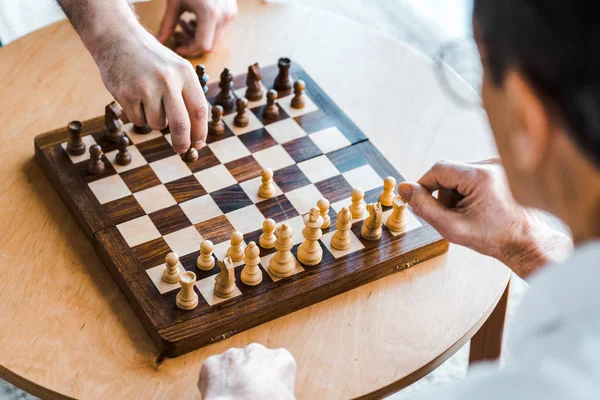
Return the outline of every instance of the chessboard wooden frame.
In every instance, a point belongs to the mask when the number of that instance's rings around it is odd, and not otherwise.
[[[212,306],[202,305],[191,311],[181,311],[175,305],[176,290],[162,296],[146,275],[145,270],[87,186],[87,171],[77,170],[60,145],[69,139],[68,128],[61,128],[35,137],[35,158],[81,226],[162,354],[171,357],[180,355],[365,284],[402,270],[448,251],[448,243],[429,225],[420,219],[421,227],[396,237],[386,230],[380,241],[370,242],[362,239],[360,233],[362,222],[353,223],[352,231],[365,247],[363,251],[352,253],[343,258],[334,258],[321,242],[325,254],[322,262],[314,267],[304,267],[305,272],[274,282],[265,272],[263,283],[255,287],[244,286],[244,294]],[[324,113],[335,118],[337,127],[342,127],[352,146],[336,151],[334,156],[343,159],[348,151],[359,152],[377,172],[380,176],[394,176],[399,183],[404,179],[356,126],[298,64],[294,63],[291,72],[293,76],[304,80],[310,97]],[[102,136],[105,131],[104,116],[84,121],[84,135]],[[271,83],[277,72],[275,65],[263,69],[264,83]],[[380,192],[374,190],[366,193],[365,198],[367,202],[377,201]],[[244,240],[258,242],[260,230],[244,235]],[[210,101],[217,92],[216,83],[212,83],[206,98]],[[195,270],[199,280],[215,273]],[[243,285],[240,280],[241,266],[235,269],[236,284]],[[274,252],[261,248],[261,257]],[[234,84],[240,85],[239,76],[234,79]],[[291,251],[296,256],[298,244]]]

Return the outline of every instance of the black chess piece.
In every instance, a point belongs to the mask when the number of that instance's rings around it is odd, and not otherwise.
[[[283,57],[278,60],[278,65],[279,71],[274,81],[273,87],[279,94],[282,97],[290,94],[292,89],[292,83],[289,72],[291,65],[291,59]]]
[[[244,127],[248,126],[249,122],[249,118],[246,114],[246,109],[248,105],[248,100],[245,98],[238,98],[236,101],[237,114],[236,115],[233,122],[236,127]]]
[[[100,146],[97,144],[94,145],[90,146],[89,152],[90,154],[90,159],[88,165],[88,169],[89,173],[96,175],[105,172],[105,166],[104,162],[102,158],[103,153]]]
[[[277,91],[272,89],[267,92],[267,103],[263,111],[263,118],[269,120],[273,120],[277,118],[279,114],[279,109],[275,102],[278,97]]]
[[[232,81],[233,77],[228,68],[225,68],[221,74],[220,77],[219,87],[221,90],[217,95],[215,99],[214,104],[222,106],[225,112],[233,111],[235,104],[235,97],[232,89],[233,85]]]
[[[68,128],[70,135],[70,139],[67,145],[66,149],[68,153],[74,156],[84,154],[86,149],[86,146],[82,139],[82,135],[83,123],[79,121],[72,121],[68,124]]]
[[[196,66],[196,72],[203,91],[205,95],[208,91],[208,89],[207,85],[209,78],[208,74],[206,74],[205,70],[205,66],[201,64],[200,64]]]
[[[116,156],[116,160],[117,164],[124,166],[131,164],[132,158],[130,152],[128,151],[128,147],[130,143],[128,137],[124,136],[118,141],[118,152]]]
[[[261,85],[261,81],[263,77],[258,62],[248,67],[248,73],[246,79],[246,84],[247,88],[245,96],[249,101],[260,101],[263,96],[263,90]]]

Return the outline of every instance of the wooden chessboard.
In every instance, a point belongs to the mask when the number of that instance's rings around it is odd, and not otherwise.
[[[157,346],[165,356],[177,356],[414,265],[447,251],[448,243],[430,226],[407,210],[407,231],[396,235],[384,227],[382,240],[374,242],[365,241],[360,236],[361,220],[353,220],[351,249],[337,252],[330,244],[338,211],[349,204],[353,187],[364,188],[366,202],[376,202],[382,190],[384,176],[394,176],[399,183],[403,178],[355,125],[298,64],[292,64],[291,76],[306,81],[307,104],[303,110],[290,108],[291,95],[277,99],[280,114],[276,121],[266,121],[261,117],[265,99],[249,103],[250,124],[244,128],[234,127],[232,112],[225,115],[226,131],[224,135],[209,137],[196,162],[187,165],[172,149],[170,135],[154,131],[144,135],[133,133],[131,123],[123,128],[130,141],[131,165],[116,165],[117,145],[105,140],[104,116],[84,122],[83,139],[87,146],[97,143],[103,149],[106,171],[99,175],[91,175],[87,169],[89,154],[71,156],[65,150],[69,135],[66,127],[35,137],[36,159],[89,238]],[[207,272],[196,267],[200,241],[208,239],[215,243],[215,258],[224,259],[231,234],[235,229],[243,233],[245,243],[258,242],[264,218],[273,218],[278,224],[286,222],[295,229],[293,255],[302,241],[303,217],[323,196],[331,202],[331,227],[324,230],[320,243],[324,253],[322,263],[312,268],[297,263],[295,275],[279,280],[268,273],[268,262],[276,250],[259,249],[264,280],[256,287],[245,286],[240,279],[242,264],[236,264],[236,296],[226,300],[214,297],[213,290],[217,267]],[[161,280],[166,254],[172,251],[177,253],[184,268],[196,274],[199,306],[191,311],[180,310],[174,305],[179,284],[168,284]],[[257,195],[262,168],[272,168],[278,196],[267,200],[260,199]],[[263,83],[270,87],[278,70],[274,65],[263,69]],[[235,95],[243,97],[245,90],[244,74],[234,78]],[[212,102],[219,90],[216,83],[209,84],[208,101]],[[390,207],[384,207],[384,221],[391,212]]]

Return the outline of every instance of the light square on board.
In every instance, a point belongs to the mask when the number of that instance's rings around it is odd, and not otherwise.
[[[129,153],[131,156],[131,160],[130,164],[124,166],[117,163],[116,158],[119,151],[115,150],[105,154],[107,158],[113,166],[117,173],[121,173],[127,171],[140,167],[147,164],[146,159],[142,155],[137,147],[133,146],[129,146],[128,149]]]
[[[314,183],[327,179],[340,174],[340,172],[334,165],[325,155],[323,155],[298,163],[298,167],[311,182]]]
[[[251,154],[246,147],[237,136],[235,136],[215,142],[208,145],[220,162],[224,164],[238,159],[247,156]]]
[[[194,175],[203,188],[209,193],[219,190],[237,183],[236,179],[232,175],[224,165],[220,164],[217,166],[196,172]]]
[[[214,293],[214,288],[217,274],[216,274],[200,280],[195,285],[198,290],[203,297],[210,306],[213,306],[222,302],[229,300],[242,294],[238,287],[236,285],[234,293],[232,297],[226,299],[218,297]]]
[[[383,178],[379,176],[377,172],[371,167],[373,166],[367,164],[357,168],[348,171],[343,173],[344,177],[353,188],[360,188],[367,192],[370,190],[383,186]]]
[[[163,183],[167,183],[193,174],[179,155],[175,155],[153,162],[149,164],[159,179]]]
[[[268,89],[261,82],[260,85],[261,86],[263,91],[261,100],[255,101],[250,101],[248,98],[248,106],[247,110],[266,104],[266,93]],[[234,90],[234,93],[236,97],[241,98],[245,98],[247,87],[245,86],[242,88]]]
[[[127,196],[131,194],[129,189],[123,180],[119,175],[112,175],[107,177],[88,183],[89,189],[93,192],[100,204],[107,203]]]
[[[279,278],[274,276],[270,271],[269,264],[271,259],[275,254],[276,253],[272,253],[265,256],[260,259],[260,263],[263,267],[263,268],[268,274],[274,282],[276,282],[280,280],[286,278]],[[305,270],[302,266],[292,254],[292,256],[294,259],[296,264],[295,269],[292,275],[291,276],[302,272]]]
[[[179,282],[173,283],[169,283],[165,282],[162,278],[163,274],[166,269],[166,264],[164,264],[145,270],[151,280],[162,295],[163,294],[169,292],[176,289],[180,288]]]
[[[305,104],[303,108],[297,109],[291,107],[291,102],[295,94],[288,95],[277,100],[279,104],[291,118],[295,118],[318,110],[318,106],[310,99],[306,93],[304,93]]]
[[[149,217],[146,215],[117,225],[115,225],[129,246],[132,247],[142,244],[161,237],[160,233]]]
[[[174,252],[179,256],[186,255],[199,250],[200,243],[202,242],[202,237],[198,231],[194,226],[191,226],[163,236],[163,238]]]
[[[331,242],[333,236],[336,231],[331,231],[325,234],[321,237],[321,241],[333,256],[337,259],[360,250],[364,249],[364,245],[362,243],[350,229],[349,233],[351,238],[350,247],[346,250],[339,250],[332,247]]]
[[[292,204],[299,214],[303,215],[309,212],[312,207],[316,207],[317,202],[323,197],[314,184],[311,184],[289,192],[285,194],[288,199]]]
[[[350,146],[351,142],[345,137],[337,127],[331,127],[309,135],[309,137],[322,152],[322,153],[326,154],[342,148]]]
[[[237,113],[231,114],[223,117],[223,120],[226,124],[236,136],[242,135],[249,132],[259,129],[263,127],[263,125],[253,112],[248,109],[247,108],[245,114],[248,119],[248,125],[244,127],[237,127],[234,123],[234,119]]]
[[[133,123],[129,123],[124,125],[123,125],[122,129],[129,138],[133,144],[137,144],[145,142],[162,136],[162,133],[159,131],[152,131],[146,134],[139,134],[133,131]]]
[[[97,143],[92,135],[82,136],[82,140],[86,147],[84,153],[80,155],[73,155],[69,154],[66,150],[67,146],[67,142],[62,143],[61,146],[65,151],[71,160],[73,164],[88,160],[90,159],[89,148]]]
[[[210,195],[203,195],[205,196],[198,197],[179,204],[181,208],[190,221],[195,224],[217,217],[223,214],[221,210]]]
[[[225,215],[235,229],[243,234],[255,231],[261,228],[265,218],[257,207],[253,203],[252,205],[230,212]]]
[[[261,176],[248,180],[239,184],[240,186],[251,200],[254,203],[259,203],[268,199],[263,198],[258,195],[258,191],[262,183],[262,178]],[[274,195],[271,197],[275,197],[281,195],[283,193],[276,183],[273,180],[274,191]]]
[[[134,197],[147,214],[178,204],[168,190],[164,185],[159,185],[154,187],[134,193]]]
[[[407,207],[404,212],[405,222],[406,222],[405,229],[401,231],[392,231],[388,229],[392,234],[393,236],[397,236],[401,234],[421,227],[422,225]],[[390,216],[394,209],[389,209],[391,210],[385,211],[382,215],[383,225],[385,226],[387,222],[388,217]]]
[[[307,133],[299,126],[297,122],[290,118],[288,118],[265,126],[265,128],[270,135],[280,144],[286,143],[290,141],[294,140],[307,135]]]
[[[230,246],[230,242],[231,241],[227,240],[225,241],[214,245],[213,252],[214,256],[219,260],[224,260],[227,256],[227,252]],[[233,263],[234,267],[240,266],[240,265],[244,264],[243,258],[242,260],[234,262]],[[246,248],[246,244],[245,242],[246,241],[242,242],[242,247]]]
[[[261,166],[263,168],[270,168],[274,171],[287,167],[296,163],[281,145],[277,145],[257,152],[253,154],[254,157]]]

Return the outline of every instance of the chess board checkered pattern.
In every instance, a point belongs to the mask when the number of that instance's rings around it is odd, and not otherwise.
[[[172,150],[171,135],[155,131],[145,134],[134,133],[130,123],[122,128],[130,141],[131,164],[122,167],[115,162],[118,147],[104,138],[104,129],[94,129],[82,138],[88,147],[97,143],[103,150],[106,169],[101,175],[91,175],[87,170],[89,153],[74,157],[66,152],[67,135],[53,146],[50,165],[68,171],[74,183],[60,182],[67,190],[59,190],[69,205],[73,201],[83,227],[91,231],[98,250],[121,286],[159,347],[167,335],[160,333],[162,327],[169,327],[178,332],[190,323],[207,325],[200,342],[206,344],[206,333],[224,333],[232,324],[214,322],[236,309],[258,307],[271,296],[277,299],[282,285],[290,285],[290,290],[300,290],[302,276],[312,276],[316,273],[347,275],[359,270],[368,254],[378,253],[377,259],[391,259],[406,250],[428,245],[433,240],[423,240],[424,234],[411,241],[406,233],[426,225],[407,210],[407,230],[401,234],[384,229],[382,240],[375,242],[365,241],[360,235],[361,219],[353,220],[351,249],[339,251],[331,247],[331,238],[335,230],[337,212],[349,204],[353,187],[363,188],[366,202],[376,202],[382,190],[383,178],[390,175],[401,181],[401,177],[358,129],[301,69],[294,66],[292,76],[307,81],[305,109],[297,110],[290,107],[292,94],[278,98],[279,116],[274,122],[261,118],[266,99],[249,103],[247,114],[250,120],[248,127],[240,128],[233,125],[234,112],[226,113],[224,120],[226,126],[224,135],[210,135],[196,162],[186,163]],[[287,222],[294,230],[292,254],[296,256],[304,226],[302,218],[322,197],[331,201],[331,227],[324,230],[320,243],[323,250],[323,261],[315,267],[305,267],[298,263],[294,276],[281,280],[269,274],[268,264],[275,251],[259,248],[264,281],[256,287],[245,286],[240,279],[243,262],[235,263],[236,291],[233,298],[221,299],[213,295],[217,266],[211,271],[202,271],[195,267],[201,241],[207,239],[215,243],[214,258],[223,259],[229,246],[230,235],[236,229],[244,235],[244,245],[254,240],[258,245],[264,219],[273,218],[278,225]],[[196,291],[199,295],[199,306],[193,311],[181,311],[174,305],[179,283],[169,284],[161,280],[167,254],[172,251],[177,253],[184,268],[197,274]],[[274,172],[275,196],[267,200],[257,196],[262,168],[271,168]],[[101,223],[97,223],[83,211],[82,200],[73,199],[73,192],[83,192]],[[245,90],[244,75],[234,78],[234,94],[243,97]],[[175,355],[200,346],[196,340],[169,352]],[[277,72],[275,66],[263,69],[265,83],[270,84]],[[208,102],[213,101],[219,90],[214,83],[209,85]],[[238,326],[238,330],[253,326],[260,322],[252,322]],[[392,210],[384,206],[384,223]]]

